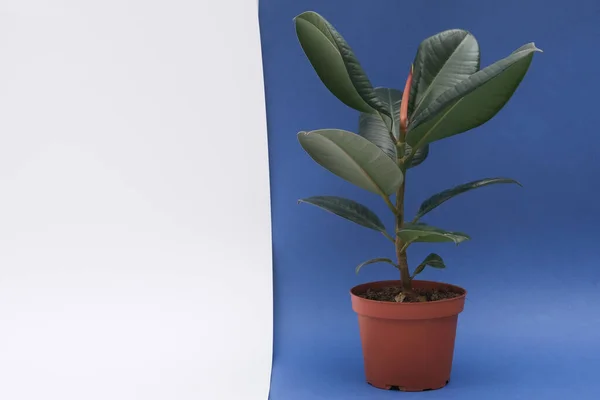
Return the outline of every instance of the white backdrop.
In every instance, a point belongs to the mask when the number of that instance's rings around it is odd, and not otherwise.
[[[257,4],[247,0],[194,1],[190,0],[1,0],[0,13],[0,400],[173,400],[266,399],[269,386],[272,344],[272,278],[267,144]]]

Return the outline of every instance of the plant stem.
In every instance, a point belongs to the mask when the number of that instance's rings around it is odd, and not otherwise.
[[[412,291],[410,273],[408,265],[406,250],[406,243],[396,234],[395,245],[396,251],[396,255],[400,272],[403,292],[408,293]],[[396,216],[396,223],[395,230],[396,232],[402,228],[404,223],[404,206],[406,170],[403,165],[399,165],[403,171],[404,177],[404,181],[398,189],[396,195],[396,208],[398,212]]]
[[[404,226],[404,205],[406,181],[406,173],[409,163],[405,161],[407,126],[408,128],[408,105],[413,73],[413,64],[411,67],[405,86],[402,97],[400,111],[400,117],[399,136],[397,144],[397,163],[403,174],[404,178],[402,183],[398,189],[396,195],[396,209],[398,212],[396,219],[396,238],[395,243],[398,266],[401,275],[402,291],[405,295],[412,292],[412,282],[408,265],[406,250],[408,246],[398,235],[398,231]]]
[[[395,244],[397,261],[401,276],[402,286],[404,292],[411,292],[411,281],[407,258],[406,247],[404,241],[400,237],[396,236]],[[396,206],[400,211],[396,218],[396,231],[402,228],[403,224],[403,209],[402,211],[404,196],[404,191],[405,185],[403,183],[398,191],[397,202]]]
[[[395,206],[387,196],[383,196],[386,203],[395,216],[395,237],[392,237],[385,232],[383,234],[395,244],[396,253],[402,286],[402,292],[407,293],[412,292],[410,272],[408,266],[406,249],[409,245],[399,238],[397,232],[403,227],[404,221],[404,199],[405,189],[406,169],[405,165],[410,165],[404,162],[405,157],[406,135],[406,120],[403,124],[402,115],[407,113],[407,106],[400,110],[401,116],[399,130],[399,138],[395,137],[393,131],[393,118],[392,121],[392,126],[389,132],[391,141],[396,145],[397,163],[402,172],[404,177],[403,182],[398,189],[396,193],[396,204]],[[409,80],[408,79],[402,101],[403,104],[408,102],[407,96],[412,77],[412,65]],[[382,121],[387,126],[385,119],[381,113],[378,113]]]

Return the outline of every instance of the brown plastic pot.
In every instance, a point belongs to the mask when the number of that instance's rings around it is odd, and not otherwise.
[[[352,308],[357,313],[363,352],[366,379],[369,384],[380,389],[396,389],[404,391],[421,391],[439,389],[445,386],[450,380],[454,349],[458,316],[463,309],[467,291],[459,287],[443,283],[414,280],[412,286],[416,288],[450,288],[463,294],[456,298],[420,303],[398,303],[369,300],[358,296],[370,289],[401,285],[400,281],[380,281],[360,285],[351,289]]]

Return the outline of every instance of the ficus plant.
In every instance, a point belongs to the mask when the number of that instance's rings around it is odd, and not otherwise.
[[[410,272],[407,260],[407,250],[413,244],[419,242],[453,242],[457,244],[470,239],[467,234],[444,229],[420,222],[425,215],[443,203],[462,193],[493,184],[519,184],[516,180],[500,177],[475,180],[435,194],[423,202],[414,216],[408,218],[404,209],[406,177],[409,170],[421,164],[428,158],[430,144],[473,129],[487,122],[501,110],[516,90],[529,68],[535,53],[541,51],[532,43],[525,44],[506,57],[484,68],[480,68],[480,54],[478,42],[472,34],[464,30],[454,29],[443,31],[422,41],[417,50],[414,60],[407,70],[408,75],[402,90],[386,87],[373,87],[352,49],[336,29],[319,14],[309,11],[299,15],[294,19],[297,37],[306,56],[323,84],[343,103],[359,112],[357,133],[336,129],[324,129],[298,133],[298,139],[302,147],[315,162],[344,180],[381,197],[394,218],[394,231],[390,234],[381,219],[366,206],[355,201],[337,196],[317,196],[302,199],[298,202],[311,204],[365,227],[379,232],[394,244],[396,259],[378,258],[364,262],[356,268],[357,274],[362,266],[378,262],[389,263],[399,270],[402,290],[395,300],[401,302],[413,294],[412,280],[427,267],[446,268],[443,259],[436,253],[430,254]]]

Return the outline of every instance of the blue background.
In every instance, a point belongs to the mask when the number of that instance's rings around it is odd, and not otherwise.
[[[271,171],[275,281],[275,350],[271,391],[271,400],[345,399],[596,399],[600,398],[600,267],[598,259],[600,143],[599,72],[600,6],[599,1],[500,1],[296,0],[260,0],[260,17],[265,73]],[[341,195],[367,204],[391,225],[387,209],[380,199],[339,179],[313,162],[297,143],[297,131],[336,127],[356,132],[358,115],[330,94],[313,71],[295,36],[293,16],[314,9],[331,22],[350,43],[374,85],[401,88],[420,41],[444,29],[459,28],[470,30],[480,43],[483,68],[531,40],[545,52],[536,55],[528,74],[508,105],[491,121],[475,130],[435,143],[426,162],[407,174],[407,212],[414,213],[421,201],[432,194],[465,181],[502,175],[522,181],[524,188],[511,185],[491,186],[459,196],[431,213],[427,221],[438,226],[471,234],[473,240],[458,247],[451,245],[413,246],[408,255],[413,267],[431,250],[443,255],[447,270],[426,269],[421,278],[458,284],[470,291],[464,312],[460,315],[452,379],[444,390],[421,393],[382,392],[365,384],[356,316],[351,309],[348,290],[356,284],[381,279],[398,279],[397,271],[384,263],[366,267],[357,277],[353,267],[371,257],[393,257],[393,248],[382,236],[309,205],[297,205],[297,199],[314,195]]]

